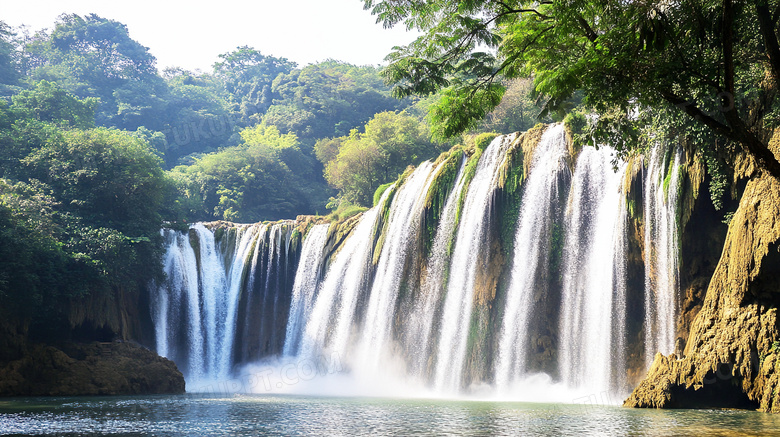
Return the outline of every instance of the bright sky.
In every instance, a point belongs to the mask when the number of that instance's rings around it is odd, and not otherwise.
[[[171,0],[0,0],[0,19],[12,26],[27,25],[34,31],[44,28],[51,29],[57,16],[63,13],[94,14],[121,22],[127,26],[131,37],[148,48],[157,59],[160,70],[172,65],[191,70],[200,69],[208,72],[219,54],[234,50],[238,46],[247,45],[259,50],[262,54],[288,58],[301,66],[328,59],[336,59],[360,65],[379,65],[394,45],[406,45],[414,39],[414,34],[405,32],[403,25],[389,30],[383,28],[369,12],[364,10],[362,0],[220,0],[205,2]]]

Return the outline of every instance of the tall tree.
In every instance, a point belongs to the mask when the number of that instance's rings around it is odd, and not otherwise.
[[[319,141],[315,147],[315,153],[325,166],[325,178],[332,186],[341,190],[341,195],[348,201],[371,207],[374,192],[380,185],[395,180],[410,165],[418,164],[424,160],[437,156],[441,151],[431,139],[427,126],[406,113],[382,112],[377,114],[366,124],[364,133],[353,130],[349,136]]]
[[[101,102],[98,114],[98,122],[134,131],[141,124],[158,131],[161,127],[156,124],[164,105],[160,97],[166,91],[163,80],[156,72],[156,60],[146,48],[130,37],[126,25],[91,14],[84,17],[74,14],[64,14],[59,17],[51,33],[38,32],[26,46],[32,68],[31,77],[35,80],[43,79],[56,82],[78,97],[99,97]]]
[[[241,120],[244,125],[258,122],[260,116],[265,113],[272,103],[273,97],[271,86],[277,75],[289,73],[297,64],[286,59],[263,55],[256,49],[246,46],[241,46],[234,51],[219,55],[220,61],[214,64],[214,73],[222,80],[234,106],[234,111],[240,114]]]
[[[166,69],[164,73],[168,90],[165,96],[165,111],[163,115],[165,128],[161,130],[166,138],[164,155],[166,163],[171,167],[177,164],[179,160],[188,155],[195,154],[211,153],[222,147],[238,145],[237,116],[231,111],[229,101],[231,97],[225,92],[219,79],[209,74],[199,74],[180,69]]]
[[[350,202],[366,205],[371,205],[374,191],[383,183],[384,179],[383,169],[386,165],[387,158],[378,144],[364,139],[357,131],[353,131],[351,135],[342,141],[337,157],[329,162],[325,169],[325,176],[328,182],[335,188],[339,189],[343,198]]]
[[[373,115],[379,112],[401,109],[409,105],[410,101],[399,101],[390,97],[390,89],[384,84],[377,68],[368,66],[360,67],[337,61],[330,60],[304,67],[279,76],[274,80],[272,91],[278,98],[263,117],[263,123],[276,126],[281,132],[294,132],[308,147],[312,147],[316,139],[347,135],[353,129],[362,127]]]
[[[65,123],[73,127],[85,129],[94,127],[95,109],[99,101],[95,98],[79,99],[69,94],[55,83],[40,81],[31,89],[22,91],[12,97],[13,104],[11,109],[17,112],[20,117],[46,122],[59,123]]]
[[[192,212],[196,218],[208,220],[219,219],[248,222],[294,217],[298,214],[310,214],[323,207],[328,194],[327,188],[315,172],[312,158],[302,155],[297,137],[292,133],[282,134],[273,126],[268,127],[260,126],[244,129],[241,133],[243,144],[199,157],[193,165],[175,167],[170,174],[179,181],[183,198],[198,199],[194,204],[200,209]]]
[[[19,73],[14,56],[15,48],[13,42],[12,42],[14,35],[10,27],[4,22],[0,20],[0,86],[5,85],[12,85],[16,84],[19,78]]]

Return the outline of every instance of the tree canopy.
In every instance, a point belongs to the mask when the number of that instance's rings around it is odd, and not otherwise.
[[[39,32],[26,44],[26,66],[32,79],[58,82],[68,91],[80,97],[98,97],[102,105],[98,115],[99,123],[108,123],[119,128],[136,129],[138,120],[158,109],[161,104],[159,94],[164,92],[164,86],[156,71],[156,60],[146,48],[131,38],[125,25],[93,14],[83,17],[76,14],[62,14],[51,33]]]
[[[336,215],[345,217],[363,209],[350,202],[369,204],[376,185],[394,179],[408,167],[440,152],[420,118],[428,107],[392,97],[379,69],[331,60],[299,68],[292,62],[243,45],[220,55],[210,72],[190,71],[173,67],[159,73],[154,56],[133,38],[124,24],[94,15],[63,14],[52,27],[30,34],[25,28],[15,29],[0,22],[0,318],[15,316],[47,340],[72,333],[69,309],[117,304],[161,277],[162,240],[160,227],[219,219],[248,222],[293,218],[300,214],[325,213],[330,198],[348,200]],[[354,164],[361,148],[377,155],[368,172]]]
[[[103,127],[93,128],[94,101],[77,99],[48,82],[40,82],[35,89],[23,91],[16,95],[11,106],[0,105],[0,240],[0,306],[16,315],[31,320],[33,331],[62,332],[68,328],[65,312],[69,299],[109,293],[118,288],[131,289],[161,275],[160,262],[161,252],[159,231],[165,201],[173,191],[157,157],[146,142],[127,132]]]
[[[79,99],[69,94],[55,83],[40,80],[33,88],[22,91],[12,97],[13,107],[22,117],[31,118],[44,122],[65,122],[77,128],[89,128],[94,127],[94,115],[98,100],[94,98]]]
[[[415,165],[440,153],[441,149],[431,141],[427,126],[405,113],[384,112],[376,114],[366,125],[364,134],[354,130],[349,135],[333,139],[322,140],[315,145],[315,153],[325,166],[325,176],[329,184],[340,190],[345,200],[365,206],[372,206],[374,191],[381,185],[394,180],[411,164]]]
[[[242,46],[231,52],[219,55],[220,61],[214,64],[215,75],[222,80],[235,111],[240,113],[241,122],[247,125],[253,122],[257,122],[273,103],[274,95],[271,90],[272,82],[281,74],[289,74],[296,65],[286,59],[263,55],[257,50],[247,46]]]
[[[375,113],[402,109],[411,103],[407,101],[400,101],[391,97],[390,90],[384,83],[377,68],[368,66],[359,67],[341,62],[329,60],[279,75],[273,82],[272,93],[278,96],[261,121],[265,124],[276,126],[282,133],[293,132],[304,142],[312,147],[316,139],[347,135],[353,129],[362,127]]]
[[[560,106],[580,90],[585,103],[602,115],[592,132],[599,137],[619,138],[616,146],[624,151],[634,147],[632,131],[642,119],[634,114],[643,107],[663,111],[671,117],[689,116],[692,124],[738,146],[755,159],[761,168],[780,178],[780,164],[767,147],[768,133],[777,119],[775,95],[780,85],[780,46],[778,42],[779,2],[768,0],[737,2],[731,0],[660,2],[605,2],[588,0],[516,1],[417,1],[365,0],[365,4],[387,27],[401,23],[424,33],[410,45],[396,49],[389,57],[391,63],[385,74],[395,85],[396,95],[441,93],[441,99],[432,108],[430,117],[436,130],[446,137],[471,127],[502,100],[505,78],[533,77],[535,92],[546,98],[546,110]]]
[[[193,165],[176,167],[173,171],[173,177],[178,180],[184,197],[197,199],[192,216],[244,222],[253,222],[293,217],[299,214],[314,214],[318,205],[323,207],[329,190],[323,184],[310,182],[317,179],[310,158],[302,154],[296,134],[282,134],[274,127],[259,126],[241,131],[243,142],[240,146],[228,148],[199,158]]]

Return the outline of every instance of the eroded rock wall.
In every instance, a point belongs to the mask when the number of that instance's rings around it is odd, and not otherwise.
[[[757,407],[763,411],[780,412],[780,397],[776,389],[780,383],[780,359],[777,311],[780,297],[780,182],[766,174],[753,177],[748,183],[737,209],[730,223],[721,256],[709,285],[702,307],[693,320],[683,357],[657,355],[647,376],[625,402],[625,406],[666,408],[683,407]]]

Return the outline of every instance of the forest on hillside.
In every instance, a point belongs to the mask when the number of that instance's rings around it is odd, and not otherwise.
[[[407,167],[435,157],[463,137],[434,136],[425,117],[437,96],[396,98],[378,66],[358,66],[334,60],[302,66],[243,45],[214,59],[213,71],[158,70],[154,54],[133,39],[124,24],[94,15],[64,15],[48,30],[34,32],[0,23],[0,240],[0,299],[3,309],[24,319],[31,318],[44,337],[64,326],[63,300],[140,287],[160,276],[161,225],[180,226],[189,222],[217,220],[248,222],[293,218],[301,214],[352,214],[372,205],[374,191],[381,185],[396,179]],[[510,132],[527,129],[537,122],[535,102],[528,94],[529,80],[511,81],[512,97],[472,131]]]

